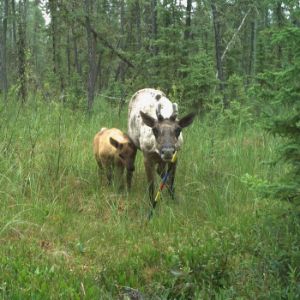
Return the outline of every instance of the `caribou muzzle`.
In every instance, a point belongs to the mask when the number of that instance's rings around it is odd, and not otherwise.
[[[174,147],[171,145],[166,145],[168,146],[163,146],[160,152],[160,157],[161,155],[162,160],[167,161],[171,161],[175,152],[175,147]]]

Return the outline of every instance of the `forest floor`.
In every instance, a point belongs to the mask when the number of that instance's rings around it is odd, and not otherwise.
[[[275,200],[259,198],[247,183],[250,179],[258,184],[283,171],[283,166],[269,164],[279,141],[268,134],[256,124],[226,124],[221,120],[198,117],[193,124],[184,131],[184,146],[179,154],[176,186],[178,201],[174,202],[164,191],[152,221],[147,222],[149,203],[141,153],[138,154],[131,193],[119,192],[116,188],[107,186],[104,174],[98,177],[96,164],[92,151],[93,137],[101,127],[115,127],[126,130],[126,108],[118,117],[118,107],[102,104],[99,100],[95,112],[91,117],[80,111],[73,111],[55,102],[45,103],[33,100],[24,106],[12,101],[8,106],[0,106],[0,298],[7,299],[178,299],[299,299],[300,233],[299,219],[293,213],[289,204]]]

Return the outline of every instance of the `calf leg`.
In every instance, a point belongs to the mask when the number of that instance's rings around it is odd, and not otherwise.
[[[102,166],[101,162],[97,161],[98,167],[98,171],[97,169],[98,173],[99,178],[101,175],[101,170],[103,169]]]
[[[128,170],[127,168],[126,175],[126,179],[128,192],[131,188],[133,173],[135,171],[131,170]],[[135,152],[133,156],[133,167],[135,163],[136,151],[136,149]]]
[[[131,188],[132,183],[133,171],[131,171],[127,170],[126,176],[127,190],[128,188],[128,192]]]
[[[121,165],[117,165],[115,168],[114,180],[117,188],[120,190],[122,190],[124,187],[124,180],[123,176],[124,172],[124,167]]]
[[[108,181],[108,185],[111,185],[112,184],[113,172],[113,165],[111,164],[109,164],[106,169],[106,176]]]

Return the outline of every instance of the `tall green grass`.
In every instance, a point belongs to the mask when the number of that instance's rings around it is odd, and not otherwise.
[[[179,155],[176,189],[178,201],[173,202],[165,191],[152,220],[147,222],[149,206],[142,156],[138,154],[131,193],[107,186],[104,174],[98,177],[96,164],[92,152],[92,141],[95,134],[102,127],[116,127],[126,130],[126,109],[118,116],[118,107],[109,104],[102,99],[97,99],[95,111],[90,117],[81,111],[73,111],[56,102],[46,103],[33,99],[23,107],[12,99],[7,106],[0,106],[0,292],[3,299],[108,299],[120,297],[133,297],[134,293],[143,295],[147,299],[296,299],[300,297],[299,274],[300,257],[299,244],[299,221],[290,210],[289,205],[272,200],[259,199],[242,181],[246,173],[267,180],[282,171],[280,166],[270,167],[267,163],[274,154],[274,149],[278,141],[253,124],[246,126],[229,125],[223,119],[199,118],[184,132],[185,144]]]

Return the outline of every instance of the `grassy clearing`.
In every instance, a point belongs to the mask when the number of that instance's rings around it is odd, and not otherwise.
[[[148,211],[147,189],[141,154],[138,155],[132,193],[128,194],[107,186],[105,176],[98,178],[96,165],[92,153],[92,137],[102,126],[126,129],[126,110],[118,117],[118,109],[99,101],[95,114],[89,118],[80,111],[74,112],[56,103],[42,103],[33,101],[21,109],[14,101],[7,107],[0,106],[0,196],[1,202],[0,223],[0,294],[4,299],[87,298],[109,299],[124,295],[133,296],[135,288],[147,299],[294,299],[300,298],[299,271],[300,260],[299,241],[299,221],[292,213],[288,204],[267,200],[258,200],[241,180],[246,173],[261,178],[269,178],[282,171],[280,166],[271,168],[266,164],[272,156],[277,141],[253,125],[245,128],[231,126],[230,130],[218,121],[198,120],[184,132],[185,144],[180,154],[176,185],[179,202],[174,204],[165,192],[154,218],[149,224],[145,222]]]

